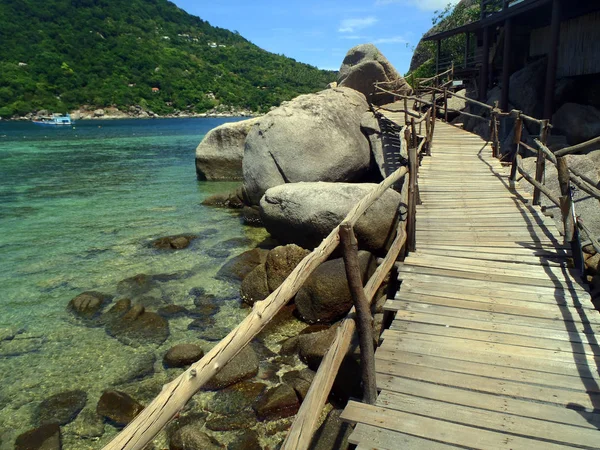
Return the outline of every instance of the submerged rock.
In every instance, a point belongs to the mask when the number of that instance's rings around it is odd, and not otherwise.
[[[148,343],[157,344],[162,344],[168,337],[170,333],[168,321],[156,313],[147,312],[142,305],[134,305],[127,313],[107,323],[106,328],[107,333],[121,342],[128,345],[135,346]]]
[[[80,294],[75,297],[69,302],[68,308],[75,316],[89,321],[98,317],[100,314],[104,306],[110,301],[111,297],[103,293],[92,291],[88,291]]]
[[[50,423],[28,431],[18,436],[15,442],[15,450],[60,450],[62,447],[60,426],[56,423]]]
[[[142,411],[144,407],[132,397],[126,393],[114,390],[106,390],[102,395],[97,405],[97,413],[119,426],[125,426],[130,422]]]
[[[282,384],[265,392],[256,402],[253,407],[260,421],[269,420],[273,420],[288,417],[293,415],[298,411],[300,404],[294,390],[288,385]]]
[[[55,422],[61,425],[65,425],[73,421],[85,406],[87,399],[87,392],[80,390],[73,390],[60,393],[52,396],[42,401],[38,408],[38,422],[41,424]]]
[[[235,437],[227,446],[227,450],[262,450],[262,446],[260,444],[257,433],[252,430],[244,430],[241,434]]]
[[[296,393],[301,402],[303,401],[313,381],[316,374],[315,372],[309,369],[304,369],[302,370],[297,370],[285,373],[282,378],[282,381],[292,387]]]
[[[268,387],[264,384],[255,382],[240,382],[222,390],[209,401],[206,407],[207,410],[221,415],[233,415],[242,410],[249,408],[264,391]]]
[[[317,370],[322,359],[330,347],[336,335],[337,326],[334,326],[328,329],[319,331],[313,333],[301,334],[298,338],[298,342],[300,358],[307,364],[310,369]]]
[[[348,439],[352,431],[352,427],[349,423],[342,421],[340,417],[342,412],[342,409],[334,409],[328,414],[326,419],[316,432],[310,448],[312,450],[334,450],[347,449],[349,445]]]
[[[183,234],[179,235],[169,236],[159,238],[151,241],[150,245],[156,249],[165,250],[178,250],[186,248],[190,245],[192,241],[198,237],[197,235],[189,234]]]
[[[210,436],[203,432],[193,425],[187,425],[178,429],[171,437],[169,446],[169,450],[222,450],[220,443]]]
[[[253,410],[249,409],[239,411],[234,415],[230,416],[216,417],[212,416],[207,420],[206,425],[207,428],[213,431],[229,431],[249,428],[253,427],[256,421],[256,416]]]
[[[168,350],[163,358],[163,362],[166,367],[174,368],[181,367],[186,367],[202,358],[204,355],[203,349],[197,345],[193,344],[178,344]]]
[[[358,181],[364,177],[370,168],[370,150],[367,140],[360,130],[360,121],[363,113],[369,109],[364,96],[358,92],[347,88],[335,88],[313,94],[301,95],[268,113],[260,121],[250,132],[247,137],[243,163],[244,185],[246,193],[251,204],[258,205],[262,196],[269,188],[286,183],[295,183],[303,181]]]
[[[243,280],[245,276],[259,264],[264,264],[268,251],[268,250],[260,248],[255,248],[244,252],[237,256],[232,258],[225,263],[218,272],[216,278],[222,280],[230,280],[239,281]]]
[[[259,366],[259,362],[255,352],[250,346],[247,346],[228,363],[210,380],[205,384],[204,389],[211,390],[221,389],[246,379],[254,377],[258,372]]]

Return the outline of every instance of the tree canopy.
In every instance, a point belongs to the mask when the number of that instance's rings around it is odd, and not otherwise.
[[[162,114],[180,110],[203,112],[220,104],[262,111],[300,94],[320,90],[336,78],[334,74],[261,49],[235,32],[212,26],[206,21],[187,13],[166,0],[1,0],[0,6],[0,116],[20,115],[43,108],[62,113],[81,106],[100,107],[114,106],[124,109],[132,105],[138,105]]]

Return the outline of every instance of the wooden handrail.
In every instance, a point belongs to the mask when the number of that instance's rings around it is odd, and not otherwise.
[[[321,362],[320,366],[282,446],[282,450],[306,450],[309,446],[317,426],[318,421],[340,366],[350,347],[351,340],[355,330],[355,323],[353,316],[355,312],[354,307],[342,322],[337,331],[334,341]],[[400,222],[397,229],[397,234],[386,256],[377,268],[364,289],[365,296],[370,303],[389,272],[396,262],[402,248],[406,242],[407,236],[405,230],[406,222]]]
[[[587,236],[588,239],[591,243],[597,253],[600,253],[600,242],[596,239],[591,231],[583,222],[578,216],[576,220],[577,225],[579,229],[583,231]]]
[[[600,143],[600,136],[595,138],[594,138],[582,143],[561,149],[554,153],[558,157],[564,156],[570,154],[576,153],[581,150],[591,145],[595,144]]]
[[[193,364],[184,372],[171,382],[165,385],[159,395],[120,433],[108,444],[104,447],[104,450],[142,450],[162,429],[171,420],[177,415],[193,395],[248,344],[268,323],[287,302],[295,295],[312,272],[331,255],[340,242],[339,225],[330,232],[321,244],[302,260],[280,286],[264,300],[255,303],[251,313],[233,330],[200,360]],[[354,226],[358,220],[373,203],[382,196],[384,192],[407,173],[407,167],[401,167],[389,176],[355,205],[342,222]]]

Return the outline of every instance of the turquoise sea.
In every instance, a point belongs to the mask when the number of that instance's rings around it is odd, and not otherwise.
[[[162,368],[161,355],[174,344],[190,341],[189,317],[169,319],[170,335],[165,344],[131,347],[108,335],[102,327],[89,327],[74,318],[66,309],[69,300],[83,291],[98,291],[114,296],[119,281],[140,274],[157,276],[150,295],[162,303],[194,307],[194,289],[201,288],[215,298],[209,326],[231,329],[247,314],[238,301],[237,286],[214,278],[217,271],[227,259],[265,239],[265,230],[244,226],[236,212],[202,206],[201,201],[210,194],[232,190],[237,184],[196,181],[193,152],[205,133],[219,124],[240,119],[161,119],[147,120],[81,121],[71,128],[50,128],[22,122],[0,122],[0,380],[0,448],[12,449],[15,436],[35,426],[41,400],[72,388],[88,392],[86,408],[75,421],[63,427],[63,449],[101,448],[116,431],[109,425],[98,424],[92,418],[99,395],[106,387],[123,386],[143,401],[148,401],[161,384],[176,375]],[[182,233],[201,235],[189,248],[173,252],[157,250],[147,245],[152,239]],[[141,372],[154,370],[154,375],[134,388],[132,383]]]

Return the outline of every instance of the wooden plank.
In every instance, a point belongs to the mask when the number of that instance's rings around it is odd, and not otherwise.
[[[500,396],[466,390],[404,378],[401,382],[394,384],[394,392],[409,394],[424,398],[433,399],[450,403],[495,411],[501,411],[514,415],[540,419],[545,421],[571,425],[594,430],[600,429],[600,414],[575,410],[553,405],[537,403]]]
[[[492,247],[490,246],[476,246],[472,245],[464,246],[439,245],[427,243],[419,243],[419,247],[418,252],[423,252],[433,250],[444,250],[479,253],[482,252],[506,255],[523,255],[546,256],[554,256],[567,257],[571,253],[566,249],[556,249],[552,246],[547,248],[528,248],[524,247],[520,248],[507,248],[503,246]]]
[[[586,302],[584,305],[578,300],[572,297],[561,295],[563,292],[557,293],[557,295],[547,295],[508,291],[480,290],[467,288],[466,286],[463,290],[461,285],[452,286],[448,286],[433,284],[419,284],[407,281],[402,284],[399,294],[417,294],[488,303],[511,306],[525,306],[531,309],[538,309],[547,310],[558,307],[558,311],[577,315],[579,313],[578,309],[584,309],[586,314],[597,315],[591,304]],[[401,299],[396,294],[395,299]]]
[[[570,282],[557,279],[540,279],[524,276],[518,276],[475,272],[458,268],[454,270],[441,268],[418,267],[414,266],[402,265],[397,269],[401,275],[407,273],[415,273],[421,275],[445,275],[457,279],[455,282],[460,282],[458,279],[471,279],[492,282],[497,282],[530,286],[557,288],[566,290],[587,291],[584,287]]]
[[[484,410],[470,407],[454,405],[439,401],[415,397],[405,394],[384,391],[381,395],[379,405],[386,408],[459,423],[465,425],[487,429],[544,440],[552,441],[569,445],[593,447],[597,446],[599,434],[597,430],[592,430],[535,419],[515,416],[501,412]]]
[[[438,314],[443,316],[456,317],[493,322],[498,325],[505,324],[528,326],[539,328],[562,329],[577,332],[583,329],[593,333],[600,328],[595,324],[590,324],[571,321],[564,322],[562,319],[549,319],[537,317],[528,317],[516,315],[474,310],[470,309],[462,309],[445,306],[403,301],[399,300],[389,300],[384,304],[384,309],[388,311],[426,312],[432,314]]]
[[[392,410],[372,405],[364,405],[350,400],[340,417],[347,421],[364,423],[425,438],[457,445],[466,445],[471,448],[491,450],[496,449],[503,449],[526,448],[534,450],[544,450],[563,449],[561,445],[553,443],[540,441],[466,426]]]
[[[540,378],[546,373],[578,377],[587,382],[598,384],[599,379],[597,370],[587,365],[554,359],[533,358],[528,356],[512,355],[505,353],[493,353],[492,350],[485,351],[486,347],[491,348],[496,346],[493,344],[479,343],[475,341],[464,343],[471,348],[459,348],[430,340],[423,340],[414,338],[413,340],[395,340],[389,339],[385,340],[379,349],[390,351],[403,351],[423,355],[435,356],[464,361],[478,362],[493,365],[509,367],[517,369],[534,370],[540,372]],[[586,357],[579,353],[576,357]]]
[[[592,394],[521,383],[468,374],[449,372],[441,369],[437,369],[420,366],[414,366],[398,362],[390,363],[383,360],[377,360],[378,368],[378,388],[387,390],[396,391],[395,386],[402,383],[405,378],[459,388],[525,400],[533,400],[562,406],[577,405],[589,412],[594,411],[598,404],[597,394]]]
[[[554,305],[547,304],[543,307],[530,308],[527,303],[522,302],[518,305],[507,305],[496,302],[492,299],[485,302],[469,300],[464,300],[460,298],[450,298],[428,294],[410,293],[402,291],[395,295],[395,300],[400,301],[445,306],[459,309],[463,309],[493,313],[546,319],[559,322],[563,321],[584,324],[589,324],[600,325],[600,317],[594,309],[571,309]]]
[[[427,367],[459,373],[463,373],[499,379],[505,379],[518,382],[545,386],[570,391],[588,392],[599,393],[598,383],[591,379],[585,379],[575,376],[556,374],[546,372],[542,374],[536,371],[520,368],[514,368],[478,362],[467,361],[458,359],[446,358],[442,356],[423,355],[399,350],[393,350],[381,348],[377,353],[376,361],[387,361],[391,364],[398,362],[411,365]]]
[[[390,332],[383,336],[384,340],[383,346],[403,347],[409,341],[419,341],[440,344],[446,349],[454,348],[454,351],[465,351],[469,353],[479,353],[492,352],[499,355],[507,355],[511,357],[522,357],[569,364],[575,366],[586,366],[583,368],[577,367],[578,373],[591,367],[597,367],[600,359],[595,352],[585,353],[583,348],[580,353],[570,351],[562,352],[558,350],[495,342],[491,340],[485,340],[467,339],[460,337],[437,335],[422,333],[414,333],[409,337],[405,334]]]
[[[361,423],[358,423],[348,439],[349,443],[357,445],[356,450],[362,449],[367,450],[371,450],[375,449],[382,450],[396,450],[399,448],[413,450],[441,450],[456,449],[457,447],[436,442],[429,440],[374,426]]]
[[[548,267],[534,266],[522,264],[506,264],[490,261],[482,261],[473,259],[449,257],[438,255],[432,257],[424,255],[418,256],[412,256],[412,254],[405,259],[403,266],[410,266],[427,267],[435,269],[439,268],[444,269],[466,271],[482,273],[493,273],[496,275],[503,275],[519,277],[536,278],[544,280],[550,279],[555,280],[567,281],[574,284],[581,284],[581,280],[576,272],[566,267]]]
[[[461,317],[443,316],[433,313],[423,313],[404,311],[398,311],[396,314],[396,319],[391,326],[395,328],[398,321],[418,323],[425,323],[444,326],[465,328],[470,329],[528,336],[535,336],[578,343],[583,342],[595,344],[596,340],[592,330],[587,327],[582,326],[579,330],[572,331],[561,329],[542,328],[525,325],[501,324],[486,322],[476,319],[470,319]]]
[[[450,250],[423,249],[419,246],[419,250],[411,255],[417,256],[422,255],[434,256],[436,255],[479,260],[505,262],[509,265],[512,264],[549,265],[561,267],[566,264],[566,258],[560,257],[546,257],[499,254],[490,252],[475,252],[461,251],[460,249]]]
[[[543,338],[535,336],[523,336],[498,332],[481,331],[454,327],[399,321],[395,321],[392,325],[390,329],[384,331],[382,338],[384,339],[389,336],[403,338],[410,338],[410,333],[434,335],[436,336],[458,338],[468,340],[476,340],[484,342],[497,343],[544,349],[564,353],[583,353],[594,356],[600,357],[600,348],[597,343],[592,344],[584,343],[574,343],[552,339]]]
[[[458,280],[452,277],[442,275],[410,273],[399,273],[399,280],[406,284],[421,283],[434,283],[439,285],[458,286],[463,286],[466,288],[479,289],[483,289],[482,295],[491,290],[518,292],[536,294],[547,296],[557,295],[563,298],[569,298],[576,299],[582,302],[586,305],[590,305],[591,298],[588,292],[583,290],[558,290],[553,287],[544,287],[528,285],[522,285],[500,282],[489,282],[473,279],[462,279]]]

